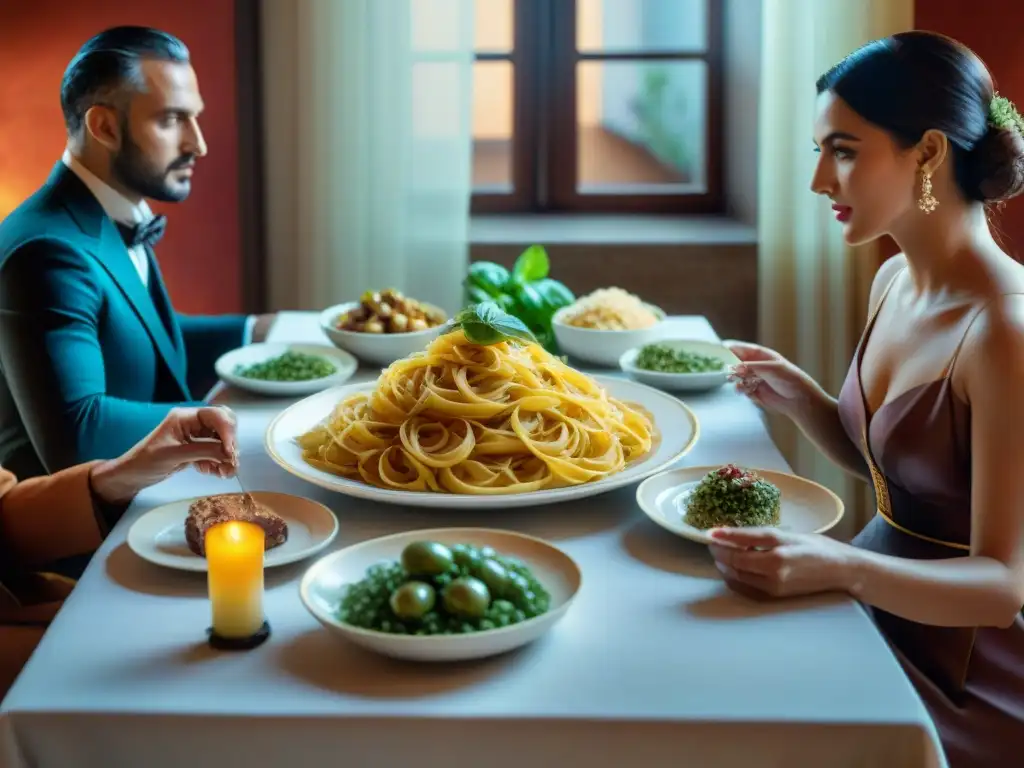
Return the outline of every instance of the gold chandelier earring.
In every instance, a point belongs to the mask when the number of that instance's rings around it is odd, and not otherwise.
[[[939,201],[933,196],[932,189],[931,173],[927,171],[922,171],[921,192],[918,202],[918,208],[926,214],[933,212],[939,206]]]

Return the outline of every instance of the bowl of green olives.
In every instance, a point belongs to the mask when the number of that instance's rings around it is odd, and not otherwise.
[[[548,542],[516,532],[477,528],[449,528],[406,532],[363,542],[329,554],[312,565],[301,580],[300,595],[303,604],[325,628],[367,649],[396,658],[421,661],[456,661],[487,657],[513,650],[537,639],[558,622],[568,610],[583,582],[579,567],[571,557]]]

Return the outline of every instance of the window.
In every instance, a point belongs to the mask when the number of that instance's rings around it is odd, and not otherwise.
[[[721,23],[718,0],[476,0],[473,138],[474,212],[578,211],[695,213],[720,211]]]

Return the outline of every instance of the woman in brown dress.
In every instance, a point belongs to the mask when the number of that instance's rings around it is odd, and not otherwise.
[[[769,597],[844,590],[867,605],[935,720],[952,767],[1017,765],[1024,762],[1024,396],[1024,268],[1002,251],[989,230],[986,206],[1024,191],[1024,121],[1011,103],[997,96],[985,65],[969,50],[944,36],[912,31],[866,45],[825,74],[818,82],[819,106],[814,139],[820,155],[811,189],[832,199],[847,242],[857,244],[890,234],[903,251],[880,268],[871,293],[870,317],[838,400],[830,397],[805,373],[772,350],[737,343],[737,385],[761,406],[789,416],[826,455],[846,470],[873,482],[879,512],[850,545],[822,536],[727,528],[714,532],[713,556],[732,588]]]

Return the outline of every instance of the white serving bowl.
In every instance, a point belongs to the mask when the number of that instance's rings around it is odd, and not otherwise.
[[[409,660],[434,662],[476,659],[500,654],[528,644],[546,633],[566,614],[582,584],[581,570],[574,560],[561,550],[548,542],[516,532],[481,528],[445,528],[405,532],[366,541],[326,555],[308,569],[300,583],[300,597],[303,604],[320,623],[333,634],[371,651],[387,656]],[[428,540],[450,545],[461,543],[493,547],[499,555],[515,557],[526,564],[551,595],[550,609],[541,615],[510,626],[467,634],[422,636],[393,634],[359,628],[343,623],[337,617],[336,612],[346,586],[364,578],[369,567],[383,561],[398,561],[405,546],[418,540]]]
[[[581,361],[608,367],[618,367],[621,356],[630,349],[655,341],[665,334],[665,312],[659,308],[645,303],[644,306],[658,317],[658,323],[647,328],[635,330],[603,330],[577,327],[566,324],[564,318],[573,311],[574,305],[564,307],[556,312],[552,319],[552,325],[556,339],[561,352]]]
[[[219,378],[229,385],[261,395],[284,397],[298,397],[312,394],[345,383],[358,369],[358,362],[349,352],[326,345],[270,342],[250,344],[225,353],[215,361],[215,370]],[[236,373],[237,367],[254,365],[280,356],[289,351],[325,358],[335,366],[335,372],[325,377],[300,381],[278,381],[247,378]]]
[[[380,334],[340,330],[335,327],[335,321],[345,313],[358,307],[360,302],[348,302],[328,308],[321,312],[319,320],[322,330],[336,346],[351,353],[364,362],[377,365],[386,366],[395,361],[424,350],[428,344],[441,334],[443,325],[420,331]],[[440,310],[428,304],[423,304],[424,307]]]
[[[676,351],[684,351],[718,359],[724,364],[720,371],[692,373],[650,371],[636,366],[636,360],[644,345],[638,346],[624,353],[619,360],[620,367],[630,377],[642,383],[667,391],[707,391],[724,385],[728,379],[730,367],[739,363],[739,359],[724,344],[692,339],[672,339],[660,338],[655,343],[669,347]]]

